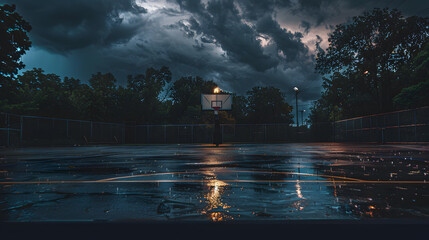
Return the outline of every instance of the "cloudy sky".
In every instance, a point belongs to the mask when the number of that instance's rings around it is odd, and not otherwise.
[[[121,84],[125,84],[127,75],[144,72],[146,68],[166,65],[173,71],[173,80],[183,76],[200,76],[208,80],[214,80],[222,89],[243,94],[254,86],[276,86],[284,92],[289,103],[294,103],[293,85],[303,90],[300,96],[300,105],[304,108],[308,108],[308,104],[320,96],[321,88],[321,77],[314,72],[315,45],[318,41],[323,49],[328,45],[328,35],[337,24],[345,22],[367,10],[386,7],[399,9],[405,15],[429,16],[429,1],[407,0],[257,0],[69,0],[12,0],[3,2],[16,4],[17,10],[32,25],[33,29],[30,34],[33,44],[32,49],[22,58],[27,68],[40,67],[49,73],[78,78],[85,82],[96,72],[112,72]]]

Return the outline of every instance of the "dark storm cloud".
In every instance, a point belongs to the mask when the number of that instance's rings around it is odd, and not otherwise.
[[[311,27],[311,24],[308,22],[303,20],[302,22],[301,20],[300,28],[301,26],[304,30],[304,33],[308,34],[309,31]]]
[[[261,17],[269,13],[276,12],[274,11],[278,8],[285,8],[290,7],[293,5],[292,0],[239,0],[235,1],[237,2],[243,12],[243,17],[250,20],[256,20]]]
[[[296,15],[303,17],[307,22],[311,21],[317,26],[339,17],[341,18],[353,12],[357,15],[364,11],[369,11],[375,8],[388,8],[393,9],[395,8],[401,10],[404,15],[412,15],[429,16],[429,1],[409,0],[331,0],[296,0],[290,6],[290,12]],[[334,25],[338,24],[340,22],[336,22]],[[348,15],[349,18],[353,16]]]
[[[243,12],[243,17],[250,20],[257,20],[259,17],[264,16],[267,12],[271,12],[270,13],[274,11],[276,6],[276,1],[274,0],[261,1],[259,0],[242,0],[238,1],[240,8]]]
[[[199,27],[200,27],[198,22],[192,17],[186,20],[181,20],[174,24],[173,24],[166,26],[166,28],[173,29],[180,29],[183,33],[184,31],[185,36],[189,38],[193,38],[197,33],[200,33]]]
[[[31,34],[32,40],[37,46],[53,51],[61,53],[66,53],[71,50],[83,48],[93,44],[108,45],[112,43],[125,41],[134,36],[142,22],[135,16],[141,13],[146,13],[145,9],[136,5],[134,1],[128,0],[76,0],[70,1],[48,0],[39,1],[17,0],[8,2],[17,5],[17,10],[30,22],[33,27]],[[129,15],[129,19],[126,23],[120,14],[125,13]]]
[[[206,8],[200,1],[192,0],[177,0],[182,9],[192,13],[194,17],[199,23],[198,25],[191,25],[191,29],[202,33],[209,38],[216,39],[216,43],[225,51],[230,58],[236,62],[248,64],[254,69],[258,71],[264,71],[274,67],[279,63],[276,59],[264,54],[256,33],[250,26],[242,22],[242,18],[239,16],[239,12],[233,1],[210,1]]]
[[[302,34],[300,33],[295,33],[295,34],[291,32],[281,28],[279,24],[271,18],[271,16],[266,15],[257,22],[256,26],[256,30],[261,33],[269,35],[272,39],[277,45],[279,50],[281,50],[286,57],[287,62],[293,61],[297,61],[299,57],[305,57],[309,49],[301,42]]]
[[[303,13],[308,16],[311,16],[316,21],[316,25],[320,24],[325,20],[327,16],[326,11],[327,7],[333,6],[336,7],[337,5],[337,0],[299,0],[297,6],[293,11],[295,14],[299,13]]]
[[[224,89],[242,94],[255,86],[275,86],[282,90],[291,104],[294,100],[293,86],[297,86],[301,89],[299,99],[303,104],[319,98],[321,90],[321,76],[314,72],[315,49],[327,48],[328,36],[336,24],[342,23],[366,10],[370,11],[375,7],[399,8],[406,15],[428,15],[429,1],[375,0],[204,0],[39,0],[8,0],[7,2],[17,4],[17,11],[34,26],[31,35],[33,47],[23,61],[29,68],[42,66],[46,71],[65,76],[77,77],[84,81],[88,80],[93,72],[113,72],[120,84],[126,84],[126,75],[141,73],[148,67],[159,67],[165,65],[172,70],[174,79],[184,76],[200,76],[207,80],[213,80]]]

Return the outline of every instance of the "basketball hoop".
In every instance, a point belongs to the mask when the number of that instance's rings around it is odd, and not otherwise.
[[[232,110],[232,95],[230,94],[201,94],[201,102],[202,110],[205,111],[212,111],[216,110],[221,111],[227,111]],[[217,109],[215,108],[220,107]]]
[[[212,107],[214,110],[214,114],[217,115],[219,110],[221,107],[219,106],[216,106]]]
[[[219,116],[219,111],[225,111],[232,110],[232,94],[219,93],[221,92],[217,87],[214,94],[201,94],[201,110],[206,111],[214,111],[214,116],[213,143],[217,146],[222,143],[222,135]]]

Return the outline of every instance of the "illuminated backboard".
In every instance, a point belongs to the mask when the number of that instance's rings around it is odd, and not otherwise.
[[[232,110],[232,95],[230,94],[201,94],[201,100],[202,110],[216,110],[214,109],[223,110]]]

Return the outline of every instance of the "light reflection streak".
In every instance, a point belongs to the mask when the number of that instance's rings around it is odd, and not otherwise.
[[[337,200],[338,195],[337,197],[337,190],[335,182],[335,179],[332,179],[333,186],[334,190],[334,196]]]
[[[302,194],[301,189],[300,182],[299,179],[296,183],[295,188],[296,186],[296,191],[298,198],[303,199],[305,199]]]
[[[297,201],[293,203],[294,208],[298,211],[300,211],[304,209],[303,202],[305,198],[302,194],[301,189],[300,180],[297,180],[296,183],[295,188],[296,186],[296,191],[297,197],[301,200],[297,200]]]
[[[233,218],[225,213],[224,210],[230,208],[230,206],[222,200],[222,196],[224,192],[224,187],[229,184],[219,180],[215,179],[208,182],[207,185],[211,190],[203,196],[206,200],[207,205],[201,212],[202,214],[206,214],[210,220],[215,222],[219,221],[232,220]]]
[[[225,187],[229,185],[229,184],[221,180],[217,179],[217,170],[215,167],[214,169],[201,171],[202,175],[208,176],[209,180],[206,185],[210,190],[202,197],[206,199],[205,202],[207,204],[201,211],[202,214],[206,214],[210,220],[216,222],[229,220],[234,219],[225,213],[229,210],[224,210],[232,207],[230,206],[222,200],[222,196],[224,193]],[[222,157],[218,154],[223,152],[219,149],[206,149],[210,152],[205,155],[204,159],[206,164],[211,165],[217,165],[222,163]]]
[[[299,200],[297,201],[292,204],[294,208],[298,211],[300,211],[304,209],[303,202],[303,200]]]
[[[227,214],[228,210],[226,209],[231,208],[226,202],[222,201],[222,195],[224,194],[225,188],[229,184],[224,181],[218,179],[217,172],[225,172],[221,169],[213,168],[214,169],[200,171],[204,176],[208,176],[209,182],[208,180],[206,185],[210,190],[203,197],[207,205],[200,212],[207,215],[211,221],[216,222],[224,221],[228,220],[232,220],[234,218]],[[222,153],[222,150],[218,149],[207,149],[208,153],[204,156],[204,163],[208,165],[218,165],[224,162],[223,156],[219,153]]]

